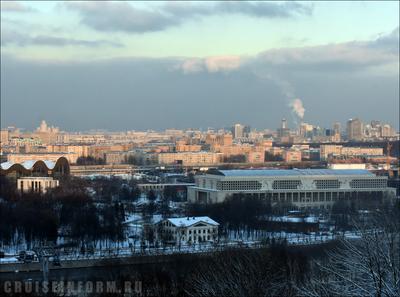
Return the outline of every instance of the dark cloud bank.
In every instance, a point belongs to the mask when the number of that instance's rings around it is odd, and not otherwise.
[[[222,57],[211,59],[176,58],[152,59],[131,58],[86,62],[53,62],[20,60],[6,55],[2,55],[1,72],[1,126],[13,124],[28,128],[34,128],[42,118],[67,130],[78,130],[96,128],[105,128],[110,130],[179,128],[190,127],[223,127],[238,121],[256,127],[278,127],[281,116],[290,118],[289,100],[299,97],[303,100],[306,110],[305,121],[328,127],[335,120],[343,122],[352,117],[360,117],[365,120],[380,119],[398,126],[399,114],[399,82],[398,27],[393,32],[370,41],[277,50],[270,50],[253,57]]]
[[[81,17],[81,23],[93,29],[100,31],[121,31],[131,33],[142,33],[156,31],[160,31],[173,26],[177,26],[186,21],[200,18],[205,16],[231,14],[239,14],[251,17],[266,18],[295,18],[301,16],[308,16],[312,14],[313,9],[312,5],[293,2],[276,3],[266,2],[243,2],[225,1],[213,4],[209,3],[192,3],[172,2],[150,9],[139,8],[129,3],[119,2],[72,2],[63,3],[62,7],[78,13]]]

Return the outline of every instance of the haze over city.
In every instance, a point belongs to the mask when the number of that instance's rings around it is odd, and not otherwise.
[[[1,1],[1,127],[13,125],[33,130],[43,118],[68,131],[95,129],[122,130],[144,130],[149,129],[227,127],[236,122],[246,123],[252,127],[277,129],[282,117],[287,117],[289,126],[295,128],[298,117],[293,109],[294,104],[302,103],[305,121],[329,128],[335,120],[344,123],[350,118],[358,117],[367,122],[376,119],[382,119],[396,127],[399,116],[399,6],[398,2],[212,2],[202,3],[158,2],[59,2]]]

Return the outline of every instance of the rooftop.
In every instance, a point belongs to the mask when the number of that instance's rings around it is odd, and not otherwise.
[[[4,170],[5,170],[9,169],[12,165],[17,164],[19,164],[28,170],[32,169],[36,162],[38,162],[38,160],[28,160],[20,163],[8,162],[4,162],[0,164],[0,168]],[[48,160],[42,160],[49,169],[53,169],[56,163],[56,162]]]
[[[219,170],[208,173],[210,174],[221,175],[229,177],[250,176],[297,176],[301,175],[314,176],[326,175],[327,176],[332,175],[336,176],[341,175],[366,175],[370,176],[375,175],[367,170],[359,169],[260,169],[246,169],[244,170]]]
[[[30,177],[21,177],[17,179],[19,180],[53,180],[53,177],[36,177],[32,176]]]
[[[41,164],[44,164],[47,168],[49,170],[53,170],[60,161],[64,161],[68,163],[67,159],[65,157],[61,157],[56,160],[58,161],[46,160],[39,159],[33,160],[27,160],[19,163],[9,162],[11,161],[0,163],[0,170],[8,170],[15,166],[22,166],[24,169],[29,170],[33,170],[33,169]]]
[[[167,219],[170,223],[176,226],[181,227],[188,227],[200,222],[201,222],[213,225],[218,226],[219,224],[210,218],[206,216],[202,216],[204,217],[187,217],[175,218],[171,218]]]

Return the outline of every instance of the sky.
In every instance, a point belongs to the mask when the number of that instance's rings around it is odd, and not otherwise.
[[[277,128],[282,117],[289,119],[289,126],[293,127],[302,120],[306,122],[329,128],[335,120],[343,123],[350,118],[358,117],[366,122],[377,119],[398,127],[399,117],[399,1],[378,1],[356,2],[334,1],[300,2],[289,1],[255,2],[251,1],[197,2],[146,2],[10,1],[1,1],[1,127],[12,125],[29,129],[36,127],[42,119],[65,130],[109,129],[113,130],[226,127],[238,122],[257,128]],[[298,102],[304,110],[304,119],[296,108]]]

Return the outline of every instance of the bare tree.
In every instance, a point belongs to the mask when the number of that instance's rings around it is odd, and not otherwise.
[[[314,262],[314,269],[307,282],[303,287],[299,289],[300,295],[313,296],[375,296],[379,297],[388,296],[400,296],[400,220],[398,206],[393,211],[379,215],[362,226],[357,226],[357,230],[358,236],[341,238],[339,247],[333,251],[328,253],[328,259],[324,262]]]
[[[189,278],[186,293],[190,296],[295,296],[296,288],[292,283],[298,283],[300,278],[305,274],[306,266],[302,260],[303,256],[290,254],[286,248],[282,246],[278,246],[274,249],[232,251],[214,255],[212,264],[208,263],[206,265],[198,267],[193,275]]]

